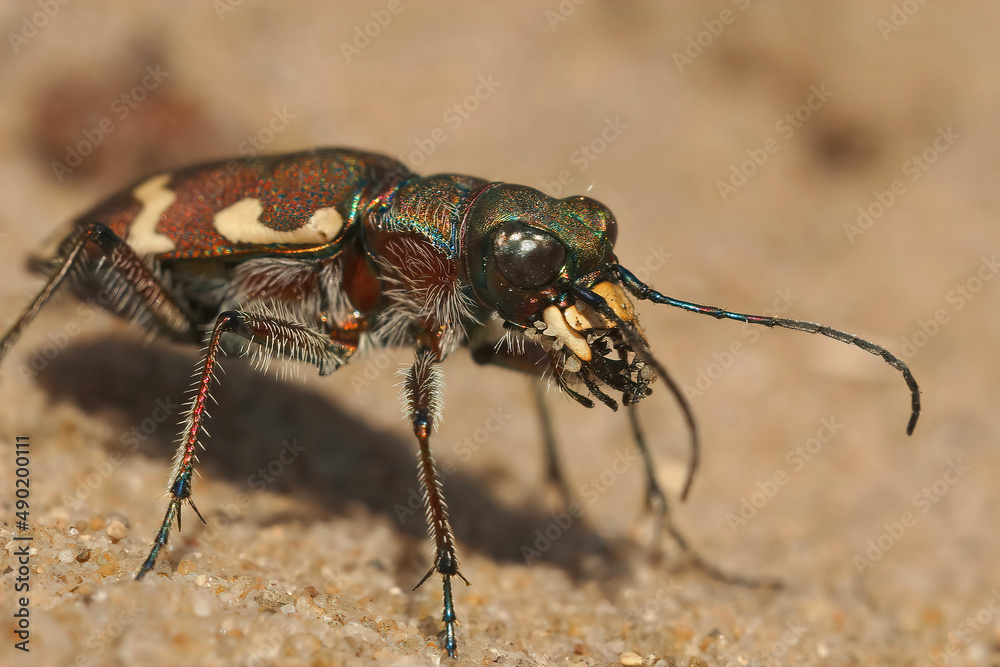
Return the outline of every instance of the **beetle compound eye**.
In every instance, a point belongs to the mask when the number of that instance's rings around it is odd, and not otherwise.
[[[566,261],[566,250],[562,243],[552,235],[519,222],[515,221],[503,226],[496,237],[494,247],[494,256],[497,268],[506,280],[514,286],[524,289],[535,289],[545,286],[557,277]]]

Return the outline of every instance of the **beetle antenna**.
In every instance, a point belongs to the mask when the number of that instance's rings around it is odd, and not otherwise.
[[[912,434],[920,413],[920,390],[912,373],[905,363],[881,346],[849,333],[816,323],[790,319],[737,313],[710,306],[706,306],[680,300],[661,294],[642,282],[632,273],[616,262],[614,268],[623,285],[637,298],[671,306],[721,319],[729,319],[773,328],[777,327],[823,335],[838,341],[853,345],[869,353],[880,357],[891,366],[901,372],[911,393],[911,414],[906,429],[907,435]]]
[[[653,357],[646,342],[634,327],[617,315],[604,298],[592,291],[574,284],[570,288],[574,295],[609,320],[614,322],[637,357],[654,368],[659,376],[665,381],[681,410],[691,435],[690,444],[691,453],[685,480],[680,496],[681,500],[686,499],[692,485],[694,477],[700,463],[700,440],[692,409],[677,383],[661,364]]]

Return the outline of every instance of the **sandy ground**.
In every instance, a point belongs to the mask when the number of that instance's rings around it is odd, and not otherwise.
[[[598,3],[455,3],[54,2],[0,3],[0,276],[0,321],[11,321],[41,283],[23,269],[23,258],[66,219],[144,173],[210,158],[329,145],[356,146],[400,157],[421,173],[458,172],[598,198],[616,211],[621,260],[667,294],[751,312],[774,311],[855,331],[907,359],[920,383],[925,409],[913,437],[904,436],[909,397],[899,374],[870,355],[818,336],[748,329],[663,307],[640,308],[655,351],[689,391],[705,439],[704,464],[689,501],[675,508],[678,522],[702,552],[734,573],[781,577],[779,592],[720,584],[689,568],[669,541],[656,542],[624,416],[552,398],[569,483],[584,512],[569,523],[545,480],[529,382],[513,373],[476,367],[463,351],[447,360],[446,421],[434,441],[439,460],[457,466],[445,482],[466,575],[474,585],[457,591],[462,665],[987,665],[1000,663],[1000,539],[997,535],[1000,417],[998,270],[1000,52],[995,35],[1000,9],[992,3]],[[399,415],[393,376],[406,351],[375,357],[329,377],[284,382],[228,361],[195,494],[207,527],[189,513],[153,577],[131,581],[166,506],[160,495],[196,350],[153,344],[119,321],[62,298],[44,312],[5,361],[0,384],[1,665],[436,665],[441,600],[436,580],[411,593],[431,559],[422,515],[406,506],[416,488],[413,440]],[[29,653],[17,649],[14,446],[17,435],[30,437]],[[675,493],[686,458],[685,430],[673,402],[660,391],[642,406],[661,472]]]

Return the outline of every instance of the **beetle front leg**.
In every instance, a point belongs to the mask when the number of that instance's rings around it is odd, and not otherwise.
[[[752,587],[779,588],[782,582],[772,579],[729,574],[695,549],[674,522],[668,501],[655,472],[655,464],[638,420],[638,412],[636,403],[628,403],[627,408],[633,439],[642,457],[646,480],[645,489],[647,504],[655,515],[657,532],[662,526],[676,543],[691,564],[712,578],[727,583]],[[540,363],[546,359],[546,353],[537,346],[525,345],[525,353],[516,354],[508,349],[487,342],[473,349],[473,358],[477,363],[495,365],[538,376],[549,366]],[[540,379],[536,384],[535,397],[543,434],[547,475],[548,481],[556,486],[568,507],[573,499],[559,462],[556,439],[545,401],[544,389]],[[588,399],[577,400],[586,406]],[[659,544],[659,532],[653,542]]]
[[[333,367],[343,362],[338,358],[336,346],[329,337],[306,325],[270,316],[262,312],[241,311],[224,311],[218,318],[209,339],[192,398],[187,404],[184,426],[167,487],[171,500],[149,554],[135,578],[140,579],[153,568],[160,552],[167,543],[174,518],[180,531],[182,506],[186,501],[204,522],[191,500],[191,486],[197,447],[202,445],[200,441],[206,409],[206,404],[222,347],[222,337],[226,334],[233,334],[264,347],[266,356],[280,356],[313,363],[321,369]]]
[[[545,462],[546,480],[557,493],[567,508],[573,500],[569,486],[560,464],[555,435],[547,402],[546,391],[546,382],[541,376],[551,366],[551,355],[538,345],[529,342],[524,344],[524,349],[516,352],[505,346],[498,346],[494,341],[484,340],[473,346],[471,352],[474,362],[483,365],[491,365],[516,371],[533,376],[533,393],[542,433]]]
[[[563,503],[564,507],[568,507],[573,501],[573,496],[561,464],[558,452],[555,434],[546,395],[546,386],[542,380],[534,380],[533,384],[535,403],[542,432],[547,483],[556,490]]]
[[[430,531],[436,546],[434,563],[427,573],[413,589],[419,588],[434,572],[441,573],[443,580],[443,620],[446,636],[445,647],[450,658],[456,656],[457,643],[455,635],[456,616],[452,596],[451,578],[457,576],[467,585],[471,584],[461,573],[443,490],[429,445],[429,435],[440,419],[443,408],[443,374],[437,364],[436,355],[428,349],[422,348],[417,351],[415,363],[403,374],[403,388],[404,412],[409,419],[419,443],[418,475],[424,490],[425,507]]]
[[[674,522],[666,496],[655,473],[655,465],[638,420],[638,410],[636,404],[629,404],[628,412],[633,439],[642,456],[646,478],[646,496],[648,505],[655,515],[657,531],[663,526],[693,566],[713,578],[726,583],[750,587],[781,588],[783,584],[780,580],[764,577],[756,577],[730,574],[703,556],[691,546],[687,539]],[[659,543],[658,534],[655,542]]]

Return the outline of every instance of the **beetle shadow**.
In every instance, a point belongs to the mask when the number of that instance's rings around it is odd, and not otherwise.
[[[228,358],[211,393],[218,405],[209,404],[208,437],[197,468],[202,476],[229,480],[242,492],[263,483],[268,491],[287,494],[315,505],[318,511],[267,517],[262,525],[293,519],[304,523],[327,520],[358,502],[391,518],[408,541],[405,567],[421,574],[432,556],[428,548],[421,489],[416,476],[416,442],[374,428],[299,383],[276,381],[273,374],[258,373],[245,360]],[[168,345],[147,346],[124,338],[71,345],[54,358],[36,379],[53,400],[70,401],[86,411],[111,414],[123,429],[123,444],[130,435],[140,441],[135,453],[163,460],[165,473],[175,450],[176,435],[197,360],[196,355]],[[621,545],[613,547],[582,520],[560,527],[555,540],[539,539],[557,525],[550,513],[536,506],[513,508],[499,504],[489,492],[489,481],[458,470],[443,480],[453,528],[463,550],[473,550],[499,561],[536,562],[559,566],[575,579],[588,578],[582,563],[596,555],[607,564],[604,575],[628,569],[618,556]]]

